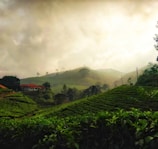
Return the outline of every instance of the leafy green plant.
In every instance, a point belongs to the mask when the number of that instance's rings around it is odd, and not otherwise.
[[[24,149],[28,148],[39,149],[47,148],[58,149],[88,149],[109,148],[113,148],[124,149],[128,148],[132,149],[139,148],[155,148],[158,144],[156,140],[158,139],[158,112],[146,111],[141,111],[137,109],[133,109],[126,111],[122,109],[117,110],[112,112],[107,111],[103,111],[95,114],[89,113],[82,115],[65,117],[65,118],[52,117],[48,118],[40,117],[33,118],[20,120],[10,120],[0,119],[0,145],[4,148],[19,148]]]

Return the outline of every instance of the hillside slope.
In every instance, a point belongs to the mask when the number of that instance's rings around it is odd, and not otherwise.
[[[30,115],[35,112],[38,108],[36,103],[31,99],[26,96],[25,96],[21,93],[10,92],[10,91],[0,89],[0,118],[19,118],[25,116]]]
[[[98,84],[108,84],[109,86],[113,86],[113,83],[114,81],[119,79],[121,75],[121,72],[114,70],[110,69],[100,70],[93,70],[86,67],[82,67],[84,68],[80,68],[63,72],[55,73],[39,77],[35,77],[29,78],[21,79],[21,83],[23,84],[28,83],[32,83],[41,84],[45,82],[50,82],[53,91],[55,91],[60,88],[61,89],[63,85],[64,84],[65,84],[71,87],[76,87],[80,89],[82,89],[86,88],[91,85]]]
[[[66,104],[52,108],[41,111],[40,114],[47,116],[45,117],[56,116],[64,117],[67,116],[80,115],[88,113],[96,113],[102,111],[112,111],[117,109],[120,108],[128,110],[131,108],[137,108],[143,110],[151,110],[149,109],[156,111],[158,110],[158,88],[154,88],[135,86],[121,86],[104,93],[94,96],[78,100],[71,103]]]
[[[107,148],[128,149],[126,148],[134,149],[138,148],[143,149],[147,148],[156,149],[158,145],[158,137],[157,133],[158,123],[157,124],[158,116],[158,88],[134,86],[121,86],[105,93],[66,104],[50,108],[46,108],[43,110],[36,112],[36,115],[32,116],[27,115],[21,119],[0,119],[0,144],[2,149],[10,149],[14,148],[21,149],[26,149],[30,148],[39,149],[49,148],[58,149],[100,149]],[[16,100],[20,100],[16,97],[10,96],[10,100],[14,99],[13,102],[9,101],[8,106],[11,103],[16,105]],[[14,111],[18,106],[16,107],[12,107]],[[139,109],[130,109],[134,107]],[[22,96],[19,95],[21,101]]]

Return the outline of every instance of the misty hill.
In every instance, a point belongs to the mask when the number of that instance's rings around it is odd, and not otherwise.
[[[42,84],[42,83],[46,82],[50,82],[51,85],[53,90],[55,90],[55,91],[62,88],[63,84],[65,84],[71,87],[76,87],[80,89],[82,89],[86,88],[91,85],[98,84],[102,85],[103,84],[108,84],[109,86],[113,86],[113,82],[119,79],[120,78],[122,73],[116,70],[111,69],[107,69],[93,70],[89,68],[85,67],[81,67],[83,68],[79,68],[71,70],[70,70],[63,72],[54,73],[47,75],[39,77],[35,77],[29,78],[21,79],[21,84],[30,83]]]
[[[117,87],[118,86],[119,86],[123,84],[129,84],[128,79],[131,78],[131,83],[135,84],[137,80],[137,75],[138,77],[143,74],[144,70],[150,66],[146,66],[144,67],[143,67],[134,71],[128,73],[122,76],[122,78],[120,78],[115,82]]]

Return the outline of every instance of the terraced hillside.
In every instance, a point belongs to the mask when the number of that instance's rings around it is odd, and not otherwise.
[[[110,90],[107,92],[95,96],[89,97],[75,101],[71,103],[66,104],[52,108],[44,110],[40,113],[46,116],[47,117],[54,116],[58,116],[62,117],[76,115],[80,115],[88,113],[96,113],[102,111],[113,111],[119,108],[125,109],[128,110],[131,108],[138,108],[142,110],[151,110],[155,111],[158,110],[158,88],[147,87],[133,86],[120,86],[120,87]]]
[[[155,111],[158,110],[158,88],[147,87],[133,86],[121,86],[101,94],[77,100],[73,102],[67,103],[62,105],[52,106],[40,109],[37,105],[37,103],[28,97],[23,95],[22,93],[18,93],[10,94],[6,93],[6,95],[0,93],[1,97],[0,98],[0,116],[3,117],[12,117],[10,118],[19,117],[24,117],[29,115],[33,115],[37,117],[40,116],[50,117],[55,116],[63,117],[67,116],[80,115],[88,113],[96,113],[102,111],[113,111],[119,108],[125,109],[128,110],[131,108],[138,108],[144,110],[151,110]]]
[[[46,108],[37,112],[36,112],[34,116],[29,116],[17,119],[0,119],[0,144],[1,148],[6,149],[16,148],[17,149],[42,149],[46,148],[59,149],[104,149],[102,148],[113,149],[115,148],[120,149],[148,149],[146,148],[156,149],[158,145],[158,97],[158,88],[145,87],[135,86],[122,86],[102,94],[95,96],[79,100],[74,102],[61,105],[51,108]]]
[[[19,93],[13,92],[7,89],[3,90],[4,89],[0,89],[0,118],[19,118],[25,116],[32,115],[38,108],[36,103],[31,99],[26,96],[25,96],[21,93]]]

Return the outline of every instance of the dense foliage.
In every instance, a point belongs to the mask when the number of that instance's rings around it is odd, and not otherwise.
[[[52,117],[46,119],[42,117],[28,119],[18,120],[0,120],[0,142],[1,148],[6,149],[14,148],[19,149],[31,149],[29,148],[38,149],[42,149],[46,148],[55,149],[101,149],[105,148],[130,149],[151,148],[153,149],[157,147],[158,143],[158,112],[144,111],[144,112],[134,109],[129,111],[125,111],[120,109],[114,112],[110,112],[106,111],[93,114],[89,113],[82,115],[65,117],[65,118]]]
[[[50,90],[51,88],[51,86],[49,82],[46,82],[42,84],[45,88],[46,90]]]
[[[158,65],[156,64],[150,64],[149,68],[146,69],[143,74],[139,77],[137,82],[136,85],[149,86],[153,86],[158,87]]]
[[[12,89],[16,91],[20,90],[20,79],[14,76],[5,76],[1,79],[0,80],[0,84],[2,84],[7,87],[7,88]]]
[[[20,149],[43,149],[47,148],[52,149],[101,149],[105,148],[110,149],[149,149],[147,148],[156,149],[158,144],[158,112],[156,112],[158,109],[158,88],[135,86],[122,86],[98,95],[96,95],[65,104],[42,109],[39,108],[35,102],[26,96],[20,93],[7,94],[1,98],[0,101],[1,112],[0,127],[0,147],[3,149],[9,149],[13,148]],[[136,110],[132,107],[138,108]],[[8,116],[12,114],[12,116]]]
[[[63,88],[60,93],[55,94],[54,96],[55,104],[60,104],[73,101],[79,99],[86,97],[93,96],[91,95],[96,95],[100,93],[101,93],[101,89],[105,92],[106,89],[107,91],[107,87],[108,88],[106,84],[102,85],[104,86],[102,87],[99,85],[92,85],[87,88],[83,90],[82,91],[75,88],[66,87],[68,86],[65,84],[64,83]]]

